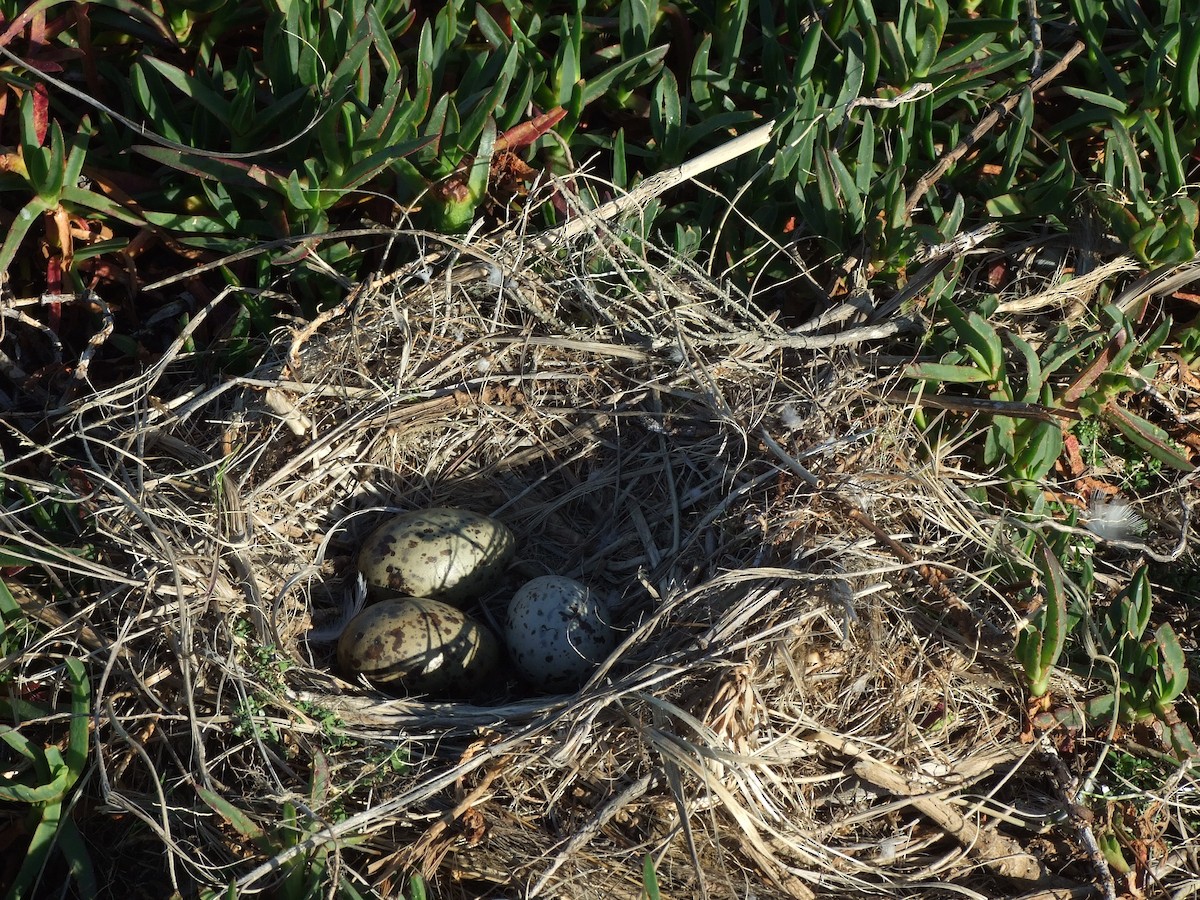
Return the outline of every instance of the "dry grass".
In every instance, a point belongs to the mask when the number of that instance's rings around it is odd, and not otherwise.
[[[114,865],[155,867],[173,890],[236,883],[243,892],[275,888],[292,860],[325,858],[337,877],[393,897],[420,871],[442,896],[639,897],[644,854],[653,857],[665,896],[710,898],[847,896],[1084,896],[1105,880],[1087,853],[1087,821],[1070,813],[1074,789],[1049,740],[1022,741],[1022,694],[1006,643],[1019,617],[986,577],[1007,536],[999,517],[968,500],[961,486],[972,479],[947,455],[926,456],[901,407],[875,401],[889,385],[838,344],[854,323],[789,331],[683,263],[634,257],[619,245],[527,258],[516,240],[461,246],[477,279],[411,267],[361,286],[312,328],[280,334],[251,375],[213,383],[194,375],[182,338],[145,377],[56,412],[10,471],[25,471],[38,503],[60,503],[91,546],[86,554],[46,549],[22,519],[6,514],[4,543],[48,555],[20,599],[53,629],[26,653],[26,677],[60,654],[87,652],[96,664],[95,819],[111,822]],[[519,537],[519,562],[478,611],[494,622],[520,579],[549,572],[581,578],[608,596],[624,641],[586,687],[573,697],[528,697],[514,680],[469,704],[386,698],[332,673],[330,642],[353,594],[353,548],[387,510],[455,504],[500,517]],[[205,798],[222,797],[266,831],[257,847]],[[286,826],[287,804],[297,810],[298,832]],[[1196,791],[1189,773],[1176,790]]]

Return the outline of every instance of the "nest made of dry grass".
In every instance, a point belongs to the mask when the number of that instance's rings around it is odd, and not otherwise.
[[[87,398],[51,418],[40,453],[51,452],[66,474],[57,491],[89,526],[91,553],[52,552],[45,564],[73,604],[40,649],[73,639],[101,664],[96,690],[98,784],[118,857],[155,869],[180,892],[235,883],[242,894],[273,889],[298,859],[328,867],[310,877],[395,897],[413,872],[426,876],[438,897],[639,897],[647,854],[667,897],[995,896],[1088,889],[1097,877],[1080,822],[1068,816],[1069,780],[1048,743],[1022,740],[1022,697],[1006,642],[1019,616],[984,578],[1007,534],[1001,520],[967,498],[948,458],[914,455],[921,443],[899,407],[877,402],[888,386],[837,339],[859,304],[790,331],[684,261],[634,256],[617,243],[529,258],[521,241],[510,237],[458,247],[471,267],[406,266],[359,286],[314,325],[281,332],[248,376],[208,382],[191,371],[183,337],[145,377]],[[583,579],[608,598],[622,644],[582,690],[571,696],[530,696],[514,678],[471,704],[388,698],[333,673],[330,638],[347,615],[357,541],[390,510],[457,505],[502,518],[518,536],[520,562],[477,611],[493,621],[519,579],[549,572]],[[243,811],[264,833],[254,840],[229,808]]]

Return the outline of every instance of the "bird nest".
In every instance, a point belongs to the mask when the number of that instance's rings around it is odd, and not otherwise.
[[[143,865],[183,893],[234,884],[240,893],[279,888],[286,878],[395,897],[419,875],[437,897],[639,897],[651,880],[673,897],[922,896],[948,888],[976,896],[1063,884],[1046,873],[1077,857],[1070,820],[1032,839],[1033,809],[1054,809],[1066,789],[1037,745],[1021,741],[1022,692],[1007,660],[1015,614],[979,577],[997,537],[920,446],[899,408],[878,402],[879,380],[833,339],[837,315],[798,333],[678,259],[635,256],[620,246],[528,258],[517,241],[462,245],[454,265],[413,264],[354,287],[339,307],[277,336],[248,375],[211,379],[195,369],[184,333],[145,375],[51,414],[36,459],[53,461],[43,483],[75,522],[81,547],[38,552],[43,579],[21,601],[57,627],[40,643],[41,657],[85,653],[95,660],[96,816],[110,817],[111,854],[130,872]],[[332,642],[355,600],[355,547],[389,513],[432,506],[461,507],[500,518],[517,536],[517,559],[475,611],[494,624],[521,580],[549,572],[582,580],[607,599],[620,645],[575,694],[539,696],[505,673],[471,703],[385,696],[336,672]],[[9,518],[9,546],[37,539]]]

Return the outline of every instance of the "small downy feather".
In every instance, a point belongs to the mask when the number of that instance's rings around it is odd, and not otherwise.
[[[1099,496],[1093,496],[1088,509],[1086,524],[1087,529],[1102,541],[1124,541],[1136,539],[1142,535],[1146,528],[1146,523],[1126,500],[1118,498],[1107,500]]]

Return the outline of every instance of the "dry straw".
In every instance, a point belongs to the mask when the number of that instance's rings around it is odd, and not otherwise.
[[[450,246],[415,232],[393,240],[439,254],[364,283],[315,325],[279,333],[250,375],[213,381],[192,367],[184,334],[143,377],[61,409],[22,460],[55,460],[65,475],[35,485],[72,506],[92,537],[89,554],[52,553],[43,563],[66,602],[46,606],[26,591],[22,602],[54,628],[32,656],[87,652],[96,664],[95,782],[106,812],[149,837],[122,851],[165,874],[170,890],[235,884],[241,894],[273,889],[296,860],[325,858],[330,877],[395,897],[420,872],[440,897],[638,898],[648,854],[665,896],[710,898],[848,896],[1082,896],[1099,875],[1080,851],[1088,832],[1048,744],[1021,742],[1021,692],[1007,653],[1016,615],[985,581],[1001,530],[964,499],[951,459],[923,456],[900,408],[873,401],[890,387],[858,362],[851,347],[899,321],[870,322],[853,302],[805,328],[789,330],[687,263],[607,239],[599,222],[593,241],[556,248],[511,235]],[[552,572],[582,579],[607,596],[624,640],[577,695],[531,696],[513,679],[470,704],[387,698],[332,671],[330,641],[354,596],[353,551],[365,533],[391,510],[457,505],[502,518],[519,538],[519,563],[477,610],[494,621],[521,578]],[[4,542],[33,549],[39,538],[8,516]]]

